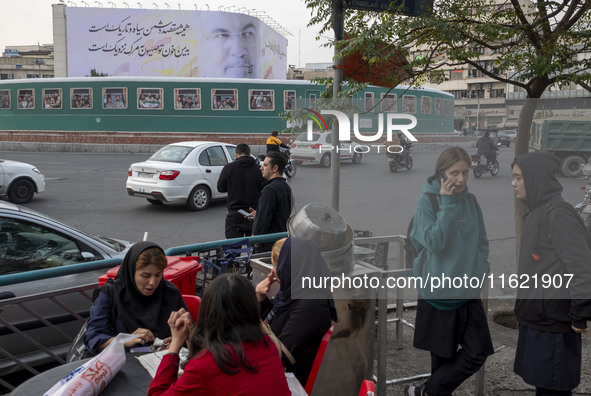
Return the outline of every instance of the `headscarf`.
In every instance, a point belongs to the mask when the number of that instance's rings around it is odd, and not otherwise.
[[[528,264],[531,260],[531,254],[535,249],[541,218],[544,214],[543,206],[548,203],[562,199],[561,194],[563,188],[554,174],[559,170],[560,161],[554,154],[547,152],[532,152],[521,155],[514,161],[513,165],[518,165],[521,170],[524,183],[526,196],[525,203],[529,210],[522,233],[519,258],[520,267]]]
[[[280,312],[289,308],[295,299],[300,299],[304,298],[321,300],[326,299],[329,304],[331,317],[336,323],[338,320],[337,314],[332,294],[327,288],[304,288],[301,281],[302,277],[309,277],[313,279],[327,279],[330,275],[327,263],[321,255],[318,247],[312,240],[303,238],[288,237],[284,243],[278,258],[277,274],[280,284],[280,288],[275,297],[272,310],[267,316],[266,321],[270,324],[273,317]],[[291,280],[296,280],[295,284]]]
[[[163,278],[151,296],[144,296],[137,288],[134,278],[136,270],[136,263],[140,254],[145,250],[151,247],[161,248],[153,242],[144,241],[135,244],[128,251],[123,260],[115,280],[107,283],[100,288],[101,292],[106,292],[111,298],[112,317],[121,321],[129,334],[139,328],[146,328],[153,332],[156,337],[165,338],[171,335],[167,321],[172,311],[176,311],[181,307],[186,307],[179,291],[173,284]]]

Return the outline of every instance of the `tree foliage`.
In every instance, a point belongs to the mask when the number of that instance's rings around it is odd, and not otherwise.
[[[420,85],[426,79],[433,83],[441,82],[447,79],[442,70],[466,64],[493,79],[520,87],[526,92],[528,98],[540,98],[545,90],[551,87],[567,86],[573,82],[591,92],[591,57],[580,57],[576,55],[591,50],[591,0],[505,0],[433,0],[433,10],[419,17],[408,17],[396,12],[380,13],[345,9],[345,32],[354,37],[337,44],[342,55],[358,52],[378,68],[398,52],[403,54],[409,61],[406,71],[412,84]],[[307,7],[313,11],[309,25],[321,25],[319,34],[328,33],[332,30],[332,17],[331,0],[306,0]],[[523,111],[520,118],[516,154],[527,152],[529,133],[533,112]],[[487,52],[486,59],[495,58],[493,67],[484,63],[483,48]],[[397,84],[396,74],[392,72],[393,85]],[[421,55],[411,58],[411,50]]]

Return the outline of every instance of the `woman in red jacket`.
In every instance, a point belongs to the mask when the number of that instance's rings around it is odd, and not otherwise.
[[[234,395],[249,396],[287,396],[291,395],[276,346],[268,336],[261,334],[259,306],[253,285],[244,277],[239,275],[221,275],[211,282],[204,294],[200,307],[198,321],[194,329],[190,331],[191,319],[187,313],[173,312],[169,321],[171,327],[172,337],[168,354],[164,356],[156,374],[150,385],[148,395],[185,395],[230,396]],[[179,358],[178,353],[187,340],[189,345],[189,359],[181,376],[177,378],[179,367]]]

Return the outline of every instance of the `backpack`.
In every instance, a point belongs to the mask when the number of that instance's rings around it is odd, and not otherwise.
[[[550,212],[554,209],[560,207],[564,208],[571,213],[573,217],[577,219],[583,230],[585,230],[584,235],[586,239],[588,247],[591,247],[591,228],[586,227],[582,219],[576,209],[569,203],[563,200],[557,200],[550,203],[546,203],[544,209],[538,229],[539,229],[539,232],[549,232],[548,227],[548,217]]]
[[[412,230],[414,222],[414,215],[410,221],[407,230],[406,236],[404,241],[405,257],[405,264],[407,269],[412,269],[415,258],[418,256],[418,252],[413,244],[410,239],[410,234]],[[439,209],[439,204],[436,195],[432,193],[424,193],[428,197],[433,209],[433,210],[436,215]],[[478,211],[478,205],[475,196],[471,193],[469,193],[468,196],[472,201],[474,205]]]

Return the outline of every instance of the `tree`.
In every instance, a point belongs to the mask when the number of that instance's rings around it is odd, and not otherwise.
[[[96,69],[91,69],[90,72],[90,76],[93,77],[107,77],[108,75],[107,73],[99,72],[98,73]]]
[[[521,87],[526,93],[526,100],[520,114],[515,156],[528,152],[530,130],[537,103],[545,90],[574,83],[591,92],[591,59],[577,55],[591,51],[591,0],[433,0],[433,10],[418,17],[407,17],[396,11],[385,13],[345,10],[345,32],[354,37],[337,44],[342,55],[359,52],[378,68],[399,53],[403,54],[409,62],[404,71],[410,76],[411,83],[418,84],[426,79],[436,83],[446,79],[442,71],[442,67],[467,65],[498,81]],[[307,7],[313,11],[309,25],[321,24],[320,35],[332,29],[331,0],[306,0]],[[516,238],[518,247],[522,226],[523,204],[516,200]],[[481,60],[483,48],[490,50],[496,57],[494,69],[487,68]],[[392,71],[392,85],[398,84],[399,71]],[[421,50],[421,56],[410,57],[411,48]]]

